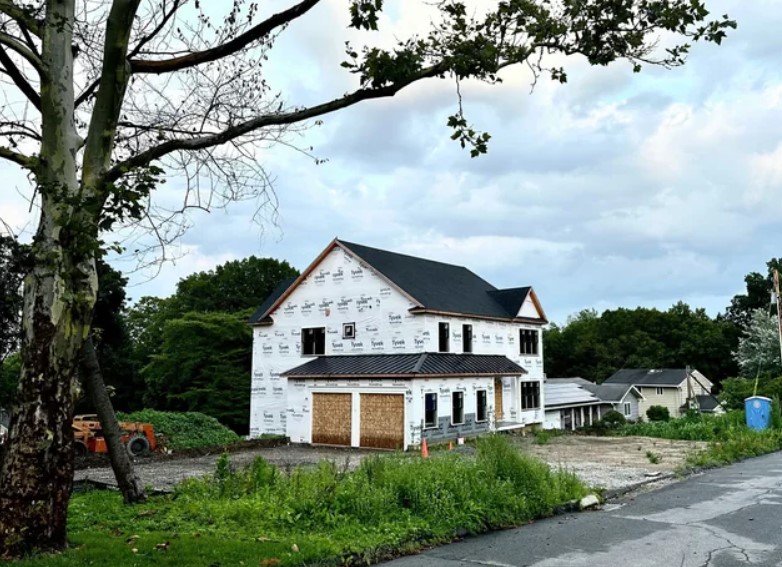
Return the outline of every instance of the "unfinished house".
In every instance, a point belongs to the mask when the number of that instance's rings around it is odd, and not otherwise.
[[[548,321],[532,288],[497,289],[467,268],[334,240],[296,280],[282,283],[250,319],[254,329],[251,413],[251,435],[274,433],[288,435],[293,442],[361,447],[402,448],[428,441],[442,441],[484,432],[525,427],[543,423],[543,372],[541,327]]]

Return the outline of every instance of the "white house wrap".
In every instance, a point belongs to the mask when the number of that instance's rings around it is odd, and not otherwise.
[[[422,432],[427,439],[444,439],[501,428],[521,427],[543,421],[543,371],[540,327],[547,321],[532,288],[498,290],[465,268],[398,254],[335,240],[296,280],[282,284],[251,318],[254,330],[251,418],[251,434],[286,433],[294,442],[406,448],[421,441]],[[440,361],[439,372],[427,374],[405,367],[410,372],[378,373],[358,362],[402,360],[388,355],[411,355],[426,353],[448,353],[452,356],[435,355],[427,364]],[[332,367],[339,358],[340,375],[322,371]],[[392,432],[384,434],[382,423],[387,423]],[[461,355],[461,367],[454,356]]]

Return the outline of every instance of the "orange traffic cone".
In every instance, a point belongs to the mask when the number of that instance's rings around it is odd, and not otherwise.
[[[449,451],[452,451],[453,449],[453,441],[450,441],[449,444]]]
[[[425,438],[422,440],[421,449],[421,454],[423,458],[428,458],[429,456],[426,439]]]

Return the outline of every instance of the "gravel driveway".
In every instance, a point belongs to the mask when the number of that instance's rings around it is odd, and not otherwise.
[[[533,436],[510,436],[511,440],[521,451],[535,455],[553,466],[571,469],[588,484],[611,490],[620,490],[673,471],[684,462],[687,452],[704,447],[704,443],[655,439],[642,437],[591,437],[572,435],[564,435],[552,439],[544,445],[535,444]],[[245,466],[259,456],[285,470],[300,465],[314,465],[324,459],[332,461],[339,467],[355,468],[366,455],[385,454],[380,451],[288,445],[277,447],[256,449],[229,454],[231,465],[237,468]],[[136,462],[136,470],[144,484],[158,490],[168,490],[185,478],[202,476],[213,472],[220,453],[196,457],[158,461],[142,459]],[[110,467],[79,469],[75,474],[75,480],[115,484],[113,473]],[[649,454],[656,456],[657,464],[650,462]]]

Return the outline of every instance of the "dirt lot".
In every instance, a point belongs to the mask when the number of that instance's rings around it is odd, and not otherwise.
[[[541,445],[536,444],[533,436],[522,437],[518,436],[513,438],[522,450],[537,456],[553,466],[560,466],[573,470],[585,481],[593,486],[609,489],[619,489],[671,472],[684,463],[687,454],[692,451],[704,448],[707,444],[702,442],[671,440],[643,437],[596,437],[572,435],[565,435],[551,439],[547,444]]]
[[[640,437],[589,437],[567,435],[553,438],[545,445],[535,444],[533,436],[511,438],[523,451],[536,455],[553,466],[560,466],[574,470],[580,477],[591,485],[608,489],[621,489],[652,478],[656,474],[670,473],[682,463],[688,452],[706,444],[693,442],[664,440]],[[354,468],[365,455],[379,454],[375,451],[289,445],[279,447],[256,449],[231,454],[229,458],[234,467],[243,467],[259,455],[284,469],[301,465],[316,464],[323,459],[331,460],[339,467]],[[136,464],[136,469],[144,484],[160,490],[169,490],[184,478],[201,476],[213,472],[219,453],[209,455],[173,460],[154,461],[141,459]],[[114,484],[113,472],[107,467],[97,467],[76,471],[75,479]],[[660,460],[657,464],[651,463],[647,452]]]

